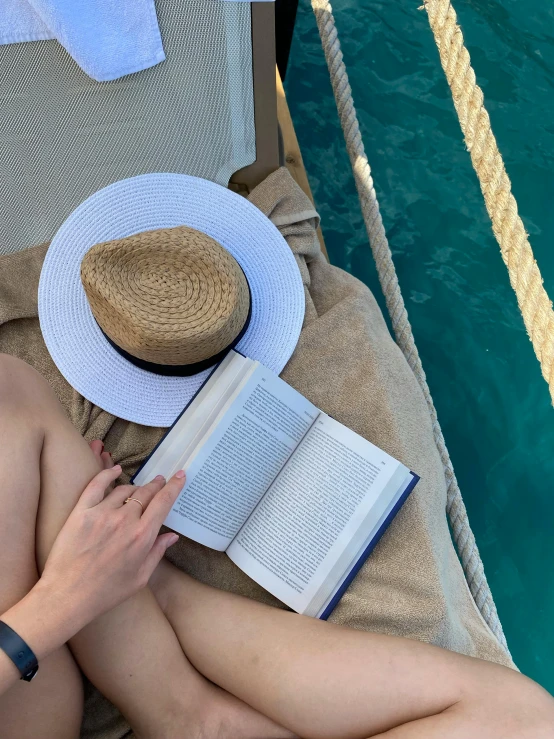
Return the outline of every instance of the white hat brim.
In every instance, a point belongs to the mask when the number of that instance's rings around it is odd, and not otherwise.
[[[182,174],[154,173],[119,181],[93,194],[68,217],[51,242],[41,271],[38,298],[40,324],[45,343],[57,367],[72,387],[97,406],[118,417],[148,426],[170,426],[208,376],[210,369],[190,377],[166,377],[142,370],[125,360],[105,339],[92,314],[80,278],[80,266],[84,255],[95,244],[150,230],[186,225],[206,233],[226,248],[237,260],[246,275],[251,290],[252,308],[251,323],[236,349],[279,374],[295,349],[303,322],[305,305],[302,279],[294,257],[284,238],[267,217],[246,199],[212,182]]]

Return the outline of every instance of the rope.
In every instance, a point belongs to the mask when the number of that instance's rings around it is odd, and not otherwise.
[[[554,315],[551,302],[543,286],[543,281],[522,221],[518,213],[517,203],[511,191],[511,184],[491,128],[489,116],[484,106],[483,92],[476,82],[476,78],[455,12],[449,0],[423,0],[438,49],[442,66],[448,81],[466,144],[484,196],[486,207],[492,222],[493,231],[501,250],[526,328],[554,403]]]
[[[354,176],[369,240],[397,342],[420,385],[430,412],[435,442],[443,464],[447,487],[447,510],[455,542],[471,593],[480,612],[490,628],[508,654],[509,650],[485,574],[474,536],[470,528],[466,510],[456,478],[414,339],[399,285],[380,211],[369,164],[365,152],[331,7],[327,0],[311,0],[328,66],[337,107]]]

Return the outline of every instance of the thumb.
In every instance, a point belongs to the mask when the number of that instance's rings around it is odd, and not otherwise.
[[[153,545],[145,560],[144,567],[148,580],[163,557],[168,548],[177,542],[180,537],[175,533],[170,532],[158,536]]]
[[[90,508],[98,504],[103,500],[106,490],[111,483],[114,482],[121,473],[121,464],[114,467],[100,471],[90,482],[84,490],[75,508]]]

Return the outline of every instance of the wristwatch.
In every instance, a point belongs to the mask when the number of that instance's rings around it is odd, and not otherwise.
[[[21,674],[21,679],[30,683],[37,673],[39,668],[37,659],[34,653],[24,640],[10,627],[2,621],[0,621],[0,647],[13,662]]]

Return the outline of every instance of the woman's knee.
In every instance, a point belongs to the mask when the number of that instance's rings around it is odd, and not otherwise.
[[[545,690],[533,681],[524,677],[521,684],[514,690],[512,703],[515,707],[514,711],[516,715],[516,725],[521,727],[522,731],[521,735],[530,739],[554,739],[554,698]],[[518,733],[513,736],[519,737]]]
[[[53,394],[51,388],[41,375],[31,366],[19,358],[9,355],[0,353],[0,406],[5,414],[11,408],[20,412],[26,408],[32,411],[34,416],[36,416],[44,402],[51,402]]]
[[[494,684],[484,685],[479,695],[466,702],[466,710],[468,717],[477,718],[483,728],[487,727],[489,732],[486,736],[492,739],[554,739],[554,698],[535,682],[516,672],[507,671],[502,675],[497,675]]]
[[[24,389],[28,385],[32,385],[40,380],[40,375],[29,365],[19,358],[6,354],[0,353],[0,397],[4,400],[9,400],[18,395],[20,390]]]

